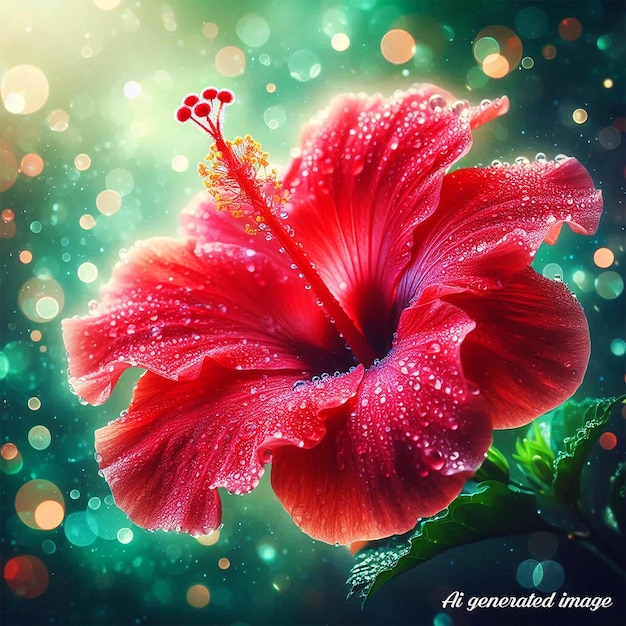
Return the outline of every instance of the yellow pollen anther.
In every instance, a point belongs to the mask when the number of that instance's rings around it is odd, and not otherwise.
[[[248,217],[257,224],[265,222],[263,217],[256,213],[250,194],[250,189],[242,188],[240,181],[245,179],[263,197],[269,200],[270,210],[274,213],[278,213],[287,200],[286,192],[267,193],[268,189],[276,191],[282,189],[275,169],[269,169],[269,154],[262,150],[261,144],[253,139],[249,134],[244,137],[237,137],[234,141],[224,140],[225,150],[219,150],[216,144],[212,145],[204,162],[199,164],[199,172],[205,185],[215,201],[217,210],[230,212],[236,218]],[[246,232],[253,234],[259,231],[251,224],[246,224]]]

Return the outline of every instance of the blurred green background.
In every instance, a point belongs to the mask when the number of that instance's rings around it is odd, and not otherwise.
[[[80,405],[67,387],[60,319],[85,312],[123,249],[148,236],[175,233],[180,209],[203,187],[195,168],[209,147],[206,137],[174,122],[174,112],[185,94],[211,85],[233,89],[237,98],[226,119],[226,136],[251,134],[269,151],[272,164],[285,168],[303,125],[337,93],[352,90],[389,94],[417,82],[433,82],[474,103],[503,94],[511,99],[511,112],[480,129],[465,166],[564,153],[582,160],[605,197],[605,209],[600,231],[590,239],[565,232],[556,246],[539,251],[535,269],[551,277],[560,275],[586,308],[593,342],[592,360],[579,397],[620,394],[624,384],[624,130],[624,6],[622,2],[518,2],[347,0],[173,0],[169,2],[117,0],[0,0],[0,241],[2,268],[0,330],[2,541],[2,624],[383,624],[620,623],[624,612],[623,585],[610,568],[575,544],[551,536],[507,538],[452,551],[389,584],[361,611],[356,601],[345,601],[345,580],[353,559],[347,550],[314,542],[295,527],[273,496],[266,479],[255,492],[242,498],[224,495],[224,529],[207,539],[147,532],[133,525],[114,505],[93,457],[93,432],[128,406],[134,376],[126,376],[108,403],[98,408]],[[581,595],[613,595],[616,604],[605,611],[457,612],[442,609],[441,602],[455,588],[470,594],[516,595],[555,590]],[[610,425],[618,440],[614,449],[597,448],[590,458],[590,481],[623,454],[623,418]],[[532,560],[553,573],[527,585],[522,573]],[[588,497],[590,510],[601,509],[602,489]]]

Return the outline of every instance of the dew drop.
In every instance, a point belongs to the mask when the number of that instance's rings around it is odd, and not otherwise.
[[[454,112],[458,115],[470,110],[470,103],[466,100],[458,100],[454,102],[451,107]]]
[[[356,176],[360,174],[363,170],[365,165],[363,157],[360,155],[356,155],[352,162],[352,174]]]
[[[435,471],[440,471],[445,466],[445,461],[442,454],[438,451],[429,448],[423,451],[423,460],[426,466],[431,469]]]
[[[442,110],[446,106],[446,101],[442,94],[432,94],[429,99],[429,105],[433,110],[438,111]]]
[[[332,174],[334,171],[334,164],[333,159],[327,158],[322,162],[321,171],[322,174],[327,175]]]

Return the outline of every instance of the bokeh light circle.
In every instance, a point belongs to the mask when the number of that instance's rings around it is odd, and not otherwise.
[[[516,576],[517,582],[523,587],[529,589],[533,589],[535,585],[533,576],[539,563],[536,559],[527,559],[520,563],[517,569]]]
[[[96,225],[96,221],[94,217],[90,214],[85,214],[80,217],[79,220],[80,227],[85,230],[91,230]]]
[[[612,250],[606,247],[602,247],[597,249],[594,253],[593,258],[595,265],[600,268],[605,269],[609,267],[613,264],[615,260],[615,256]]]
[[[563,19],[559,24],[558,28],[558,32],[561,38],[566,41],[573,41],[579,38],[582,32],[582,26],[578,19],[571,17]]]
[[[551,560],[543,560],[535,568],[533,572],[533,582],[535,587],[541,592],[548,593],[555,591],[563,585],[565,578],[563,567],[557,561]]]
[[[288,60],[288,67],[291,77],[300,82],[307,82],[318,77],[321,71],[321,64],[319,59],[315,53],[307,49],[300,49],[291,54]]]
[[[275,130],[283,126],[287,118],[285,110],[281,107],[275,106],[271,106],[266,109],[263,115],[264,122],[270,129]]]
[[[43,425],[36,425],[29,430],[28,435],[28,441],[33,448],[40,451],[48,448],[51,442],[51,434],[48,428]]]
[[[119,529],[117,533],[117,539],[120,543],[124,545],[128,544],[132,541],[134,537],[134,532],[129,528],[125,527]]]
[[[7,191],[14,183],[17,178],[19,170],[17,160],[13,152],[7,145],[0,141],[0,193]]]
[[[19,254],[19,260],[24,264],[29,264],[33,259],[33,255],[31,254],[33,253],[28,250],[21,250]]]
[[[89,512],[83,511],[77,511],[67,516],[64,526],[64,531],[67,538],[72,544],[81,547],[85,547],[95,542],[98,536],[98,526],[96,520]]]
[[[246,68],[246,58],[244,53],[240,48],[233,46],[226,46],[218,51],[215,57],[215,66],[217,71],[224,76],[229,77],[233,77],[238,76],[244,73]]]
[[[0,447],[0,457],[5,460],[12,460],[16,458],[19,454],[19,450],[15,444],[11,442],[7,442]]]
[[[11,475],[19,473],[23,466],[23,458],[17,446],[11,442],[5,442],[0,448],[0,469],[3,473]]]
[[[64,293],[60,284],[55,280],[49,277],[35,277],[26,281],[18,293],[18,304],[23,314],[32,321],[39,323],[49,322],[57,317],[63,309],[64,303]]]
[[[121,196],[116,190],[106,189],[99,193],[96,198],[96,206],[100,213],[107,216],[111,216],[119,211],[121,207]]]
[[[189,166],[189,162],[188,158],[184,155],[177,155],[172,158],[171,162],[171,166],[174,171],[179,172],[186,172]]]
[[[187,603],[194,608],[204,608],[209,604],[210,598],[210,593],[207,587],[201,584],[191,585],[186,594]]]
[[[614,449],[617,445],[618,441],[616,435],[611,432],[604,432],[599,438],[598,442],[601,448],[608,451]]]
[[[547,60],[553,60],[557,55],[557,51],[554,45],[550,44],[548,44],[542,47],[542,56]]]
[[[24,155],[20,164],[20,172],[26,176],[33,177],[40,175],[44,168],[44,162],[41,156],[37,154],[32,153]]]
[[[497,79],[502,78],[508,74],[510,70],[509,64],[507,60],[503,55],[497,54],[491,54],[486,57],[483,63],[483,67],[482,68],[484,73],[491,78]]]
[[[616,299],[622,294],[624,287],[624,282],[620,274],[614,271],[606,271],[599,275],[595,280],[595,287],[596,291],[603,299],[610,300]]]
[[[69,128],[69,123],[70,119],[68,113],[62,109],[58,109],[51,112],[48,116],[48,123],[51,130],[55,132],[63,132]]]
[[[49,86],[47,77],[37,66],[25,64],[12,67],[5,73],[0,86],[0,94],[3,100],[5,108],[11,113],[24,115],[34,113],[43,107],[48,100],[49,92]]]
[[[626,355],[626,341],[620,338],[616,338],[611,343],[611,351],[613,355],[620,357]]]
[[[481,30],[475,37],[473,47],[474,55],[478,63],[482,66],[483,72],[492,78],[500,78],[515,69],[521,61],[523,53],[523,48],[521,40],[514,31],[504,26],[498,25],[491,25]],[[504,75],[505,61],[508,67]]]
[[[530,535],[528,542],[528,548],[531,555],[537,559],[548,559],[556,554],[558,547],[558,539],[555,533],[547,531],[537,531]]]
[[[613,150],[620,146],[621,140],[621,133],[617,129],[612,126],[606,127],[601,130],[598,135],[598,141],[603,148],[607,150]]]
[[[392,29],[385,33],[381,40],[380,46],[381,54],[388,62],[398,65],[406,63],[412,59],[415,53],[416,48],[415,41],[410,33],[401,29]]]
[[[203,36],[210,39],[214,39],[219,33],[219,29],[218,25],[212,22],[208,22],[202,25],[202,32]]]
[[[63,520],[65,508],[64,498],[58,487],[52,482],[42,479],[34,479],[24,484],[17,493],[15,499],[15,508],[18,516],[25,525],[36,530],[50,530],[60,525]]]
[[[537,39],[545,35],[548,29],[548,18],[545,12],[540,8],[533,6],[528,6],[518,11],[515,17],[515,26],[519,34],[528,39]]]
[[[483,36],[475,42],[473,49],[474,56],[477,61],[482,64],[487,57],[494,54],[499,54],[500,50],[500,47],[498,43],[493,37]]]
[[[96,265],[91,262],[84,262],[79,266],[77,270],[77,274],[82,283],[89,283],[93,282],[97,279],[98,275],[98,269]]]
[[[196,537],[196,541],[202,545],[207,546],[215,545],[219,541],[220,537],[220,532],[221,531],[217,530],[207,535],[200,535]]]
[[[63,521],[65,510],[63,505],[53,500],[46,500],[37,506],[34,512],[34,521],[41,530],[51,530],[58,527]]]
[[[34,396],[30,398],[29,398],[27,402],[27,405],[30,410],[35,411],[39,410],[41,407],[41,401],[38,397]]]
[[[6,582],[11,591],[21,598],[28,599],[36,598],[43,594],[47,588],[49,583],[49,577],[47,569],[45,565],[39,558],[29,555],[21,555],[10,559],[4,566],[3,575]]]
[[[257,14],[249,14],[240,18],[236,25],[236,32],[239,38],[247,45],[251,47],[259,47],[263,45],[268,41],[270,34],[270,29],[266,20]]]
[[[90,156],[84,153],[81,153],[75,156],[74,163],[74,167],[79,171],[84,171],[89,169],[91,165],[91,160]]]
[[[333,35],[331,39],[331,46],[335,51],[340,52],[346,51],[350,46],[350,37],[345,33],[340,32]]]

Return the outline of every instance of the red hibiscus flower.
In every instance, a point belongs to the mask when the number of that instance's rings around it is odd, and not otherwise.
[[[334,544],[378,538],[410,530],[418,520],[447,506],[482,462],[494,429],[520,426],[566,400],[579,385],[589,357],[589,335],[583,311],[564,284],[541,277],[529,265],[542,241],[555,242],[563,221],[580,234],[594,233],[601,211],[601,198],[585,169],[572,157],[448,171],[470,149],[471,130],[508,109],[506,98],[472,107],[435,87],[421,86],[390,98],[345,95],[335,99],[324,116],[306,127],[300,152],[280,184],[266,171],[266,157],[249,137],[229,144],[221,134],[222,115],[233,94],[209,89],[202,96],[188,96],[178,113],[180,121],[193,120],[217,141],[202,172],[213,198],[196,199],[182,214],[183,239],[162,237],[137,243],[119,262],[90,316],[64,320],[71,385],[90,404],[104,403],[123,371],[130,366],[145,368],[127,412],[96,433],[97,458],[118,505],[140,526],[205,534],[221,525],[220,487],[238,495],[253,490],[270,461],[272,488],[297,525],[314,537]]]

